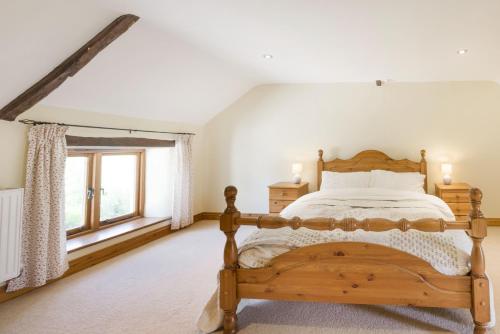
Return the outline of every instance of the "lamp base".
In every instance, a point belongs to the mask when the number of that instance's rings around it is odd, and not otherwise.
[[[452,183],[452,181],[451,176],[449,176],[445,175],[444,177],[443,175],[443,183],[446,185],[451,185]]]
[[[298,175],[294,175],[292,180],[294,184],[295,183],[296,184],[300,184],[301,182],[301,177]]]

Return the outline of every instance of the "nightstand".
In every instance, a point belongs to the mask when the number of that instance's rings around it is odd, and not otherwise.
[[[268,186],[269,190],[269,213],[276,214],[280,212],[287,206],[294,201],[300,197],[308,193],[308,183],[304,182],[297,184],[286,182],[281,182]]]
[[[438,184],[435,185],[435,192],[436,196],[440,197],[451,209],[455,215],[457,220],[460,219],[467,219],[468,215],[469,215],[472,208],[471,204],[470,193],[471,187],[466,183],[455,183],[450,185]]]

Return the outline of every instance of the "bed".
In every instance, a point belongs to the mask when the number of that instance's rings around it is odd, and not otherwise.
[[[489,279],[486,274],[482,242],[487,234],[487,224],[480,210],[482,192],[475,188],[471,191],[472,210],[469,219],[456,221],[450,211],[426,194],[417,195],[394,193],[343,191],[319,192],[299,200],[284,211],[280,217],[266,215],[256,216],[241,214],[235,206],[237,190],[234,186],[227,186],[224,193],[227,206],[220,218],[220,229],[227,235],[224,250],[224,267],[219,274],[219,303],[223,313],[224,334],[237,333],[237,307],[241,298],[275,300],[364,304],[385,304],[427,307],[470,308],[474,322],[474,333],[485,333],[491,320]],[[321,149],[317,165],[318,188],[321,183],[323,171],[338,172],[367,172],[379,170],[400,173],[420,173],[424,179],[424,188],[427,192],[427,165],[423,149],[420,161],[392,159],[382,152],[371,150],[361,152],[351,159],[324,161]],[[244,251],[259,252],[259,247],[250,247],[252,240],[247,241],[245,250],[239,252],[235,239],[238,228],[243,225],[250,225],[267,230],[259,238],[278,239],[288,238],[296,231],[300,231],[299,242],[289,242],[286,248],[276,242],[277,248],[264,252],[267,256],[248,255]],[[464,247],[463,252],[457,247],[448,247],[455,252],[468,253],[466,257],[456,256],[456,265],[448,266],[446,247],[439,249],[441,235]],[[343,215],[329,213],[328,210],[337,210],[346,199],[355,201]],[[369,205],[376,206],[378,211],[359,210]],[[399,239],[412,241],[392,244],[386,241]],[[427,256],[419,249],[430,249],[432,254]],[[256,264],[244,259],[257,259]],[[433,241],[424,246],[427,239]],[[414,245],[403,247],[398,244]]]

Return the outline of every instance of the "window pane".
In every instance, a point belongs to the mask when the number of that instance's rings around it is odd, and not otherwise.
[[[103,221],[134,213],[136,209],[137,175],[137,155],[102,155],[101,180],[101,197],[100,220]]]
[[[67,157],[66,161],[65,176],[65,227],[67,231],[76,228],[81,227],[85,225],[86,200],[87,182],[87,177],[88,157]]]

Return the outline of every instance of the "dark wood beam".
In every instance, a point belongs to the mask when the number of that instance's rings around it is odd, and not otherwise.
[[[39,81],[0,110],[0,119],[4,120],[13,121],[16,117],[30,108],[47,96],[64,82],[68,77],[72,77],[82,68],[87,64],[101,51],[131,27],[140,17],[128,13],[117,18],[82,47],[59,65]]]
[[[145,138],[127,137],[86,137],[74,136],[66,135],[66,141],[68,146],[79,147],[77,146],[86,147],[94,147],[98,146],[109,147],[175,147],[175,140],[162,140]]]

